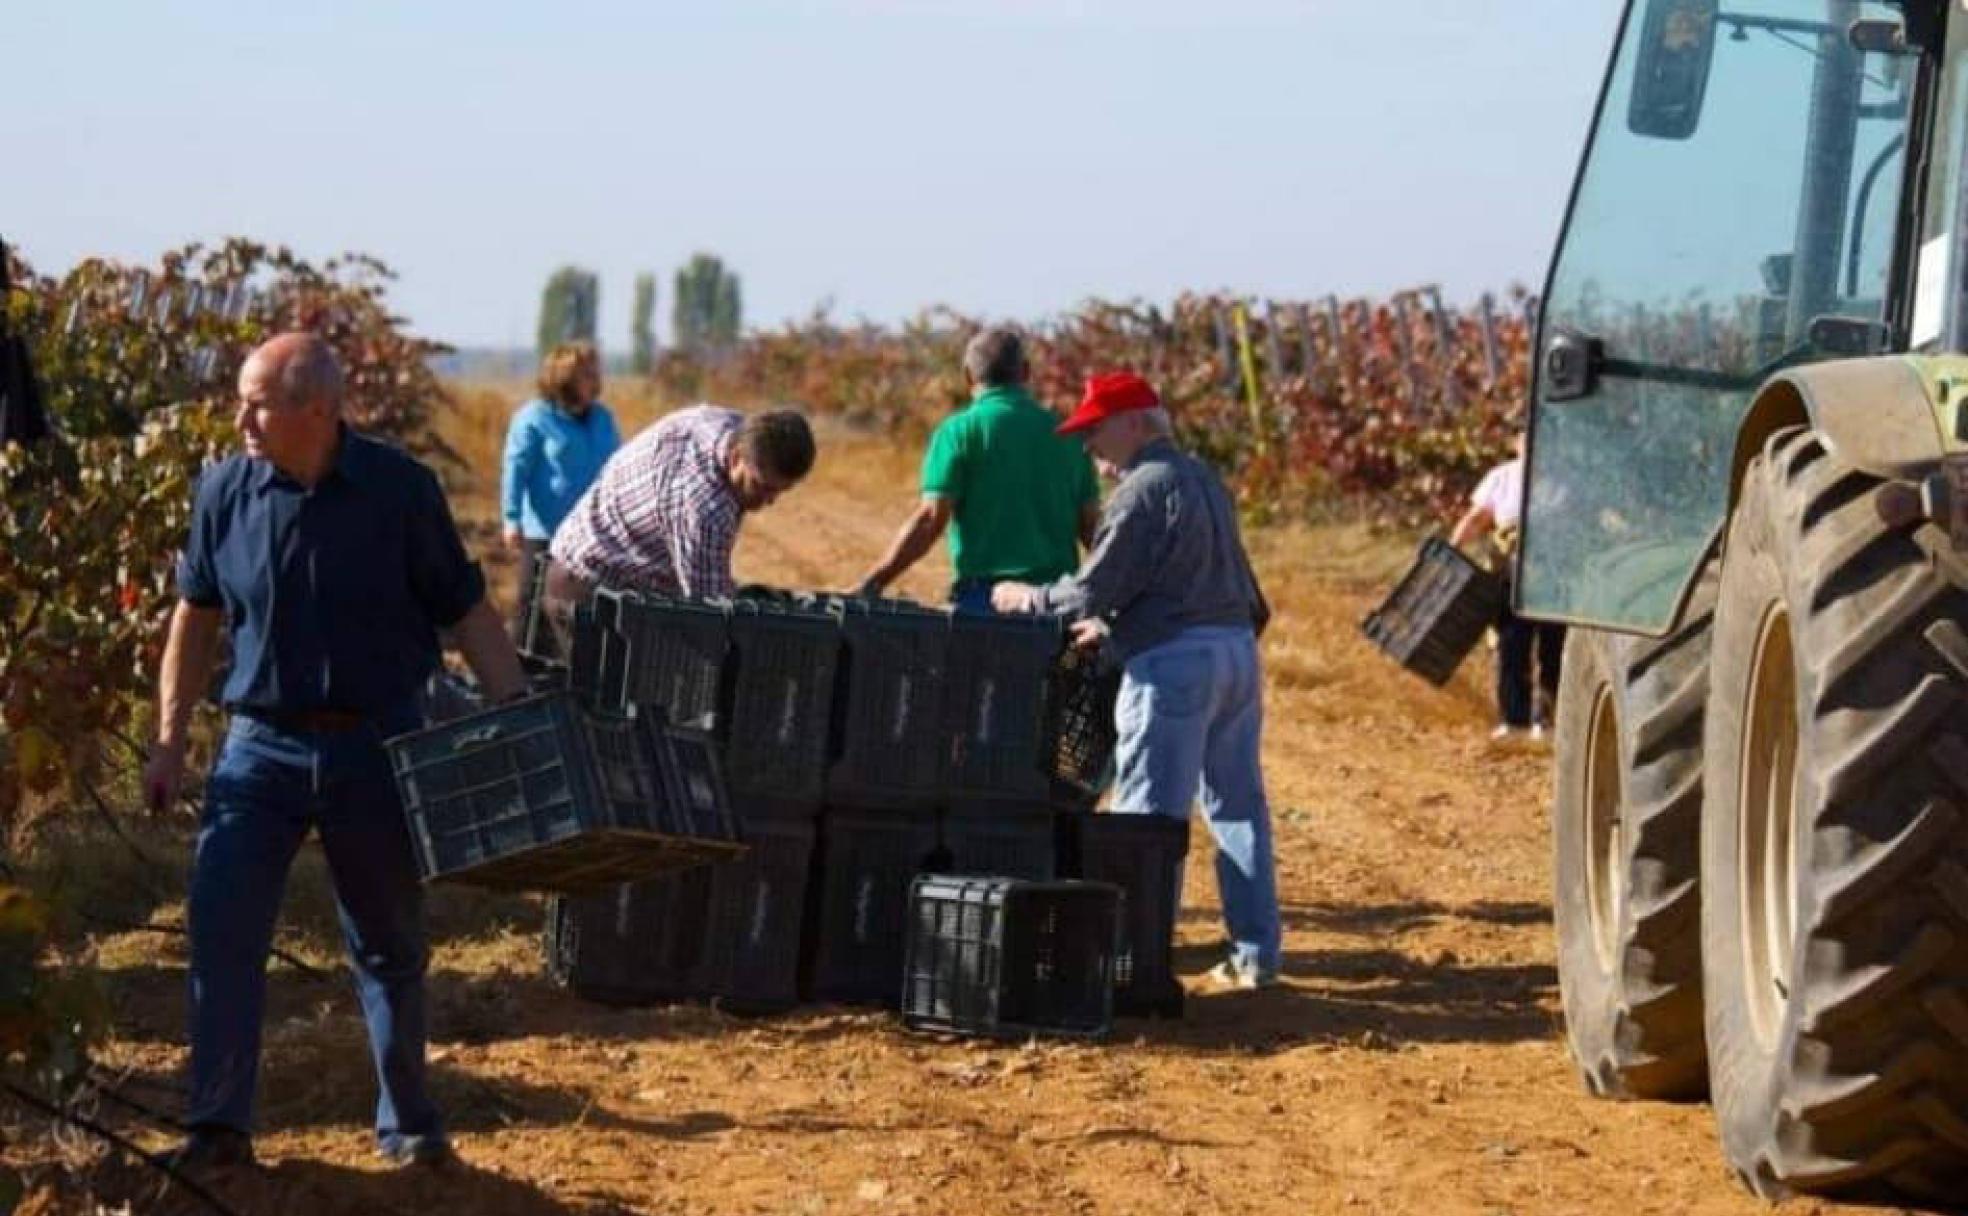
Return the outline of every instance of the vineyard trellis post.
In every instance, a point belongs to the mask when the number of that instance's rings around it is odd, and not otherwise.
[[[1320,363],[1311,307],[1304,304],[1293,306],[1301,350],[1300,373],[1310,381],[1316,376]]]
[[[1501,371],[1498,336],[1496,330],[1496,319],[1493,294],[1486,292],[1480,297],[1479,306],[1485,363],[1485,392],[1493,391],[1500,378]]]
[[[1429,298],[1436,338],[1436,353],[1441,379],[1442,400],[1450,410],[1459,409],[1461,404],[1459,386],[1456,379],[1455,345],[1451,323],[1443,302],[1439,286],[1430,284],[1425,290]]]
[[[1392,301],[1398,351],[1408,392],[1410,409],[1419,415],[1428,412],[1423,399],[1420,379],[1417,373],[1409,310],[1411,293],[1403,292],[1394,294]]]
[[[1218,361],[1222,371],[1222,391],[1234,394],[1239,388],[1239,374],[1231,331],[1232,327],[1229,316],[1230,308],[1223,300],[1212,300],[1209,312],[1213,328]]]
[[[1267,367],[1270,383],[1275,384],[1283,380],[1286,374],[1284,359],[1279,337],[1280,311],[1275,301],[1267,300],[1265,304],[1265,342]]]

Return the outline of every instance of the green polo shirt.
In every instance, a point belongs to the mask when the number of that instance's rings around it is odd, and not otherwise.
[[[1092,463],[1077,440],[1054,433],[1060,420],[1021,388],[983,389],[967,407],[937,426],[923,462],[922,493],[953,501],[953,518],[948,534],[951,559],[957,578],[1050,582],[1073,572],[1078,566],[1077,542],[1082,508],[1097,501],[1098,491]]]

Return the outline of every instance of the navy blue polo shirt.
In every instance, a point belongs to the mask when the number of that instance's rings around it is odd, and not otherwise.
[[[485,594],[483,574],[464,548],[433,471],[399,449],[344,428],[330,473],[311,489],[281,474],[269,462],[237,453],[210,468],[199,481],[187,544],[176,571],[180,596],[195,605],[225,609],[233,656],[221,699],[231,709],[268,712],[328,709],[359,712],[384,721],[400,719],[439,660],[437,630],[457,623]]]

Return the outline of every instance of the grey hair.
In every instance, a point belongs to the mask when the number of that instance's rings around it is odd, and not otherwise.
[[[1165,407],[1156,406],[1140,411],[1144,423],[1149,430],[1162,437],[1171,437],[1173,433],[1172,419]]]
[[[1023,338],[1017,329],[1005,326],[995,326],[983,330],[969,340],[963,358],[964,369],[975,383],[988,387],[1016,385],[1024,382],[1027,370]]]
[[[318,335],[308,334],[300,338],[291,354],[280,367],[276,380],[282,399],[291,404],[323,402],[339,412],[345,395],[345,377],[332,346]]]

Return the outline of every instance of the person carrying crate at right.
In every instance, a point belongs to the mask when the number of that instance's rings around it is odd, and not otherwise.
[[[1506,581],[1497,620],[1496,691],[1500,720],[1490,736],[1498,741],[1519,738],[1542,741],[1556,699],[1565,632],[1562,625],[1529,621],[1512,612],[1508,581],[1522,518],[1524,495],[1525,435],[1520,431],[1513,442],[1513,458],[1489,469],[1472,494],[1469,507],[1455,525],[1449,541]],[[1535,655],[1537,676],[1533,692],[1532,663]],[[1486,540],[1482,553],[1470,547]]]

